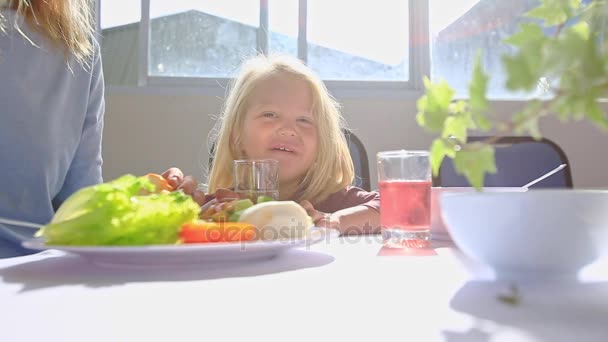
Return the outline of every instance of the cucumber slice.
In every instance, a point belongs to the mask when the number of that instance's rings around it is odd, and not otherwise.
[[[242,211],[254,205],[254,203],[249,199],[243,199],[236,201],[234,204],[235,212],[236,212]]]
[[[269,202],[274,201],[273,197],[262,195],[257,198],[257,203]]]
[[[239,210],[241,211],[236,211],[229,216],[228,221],[229,222],[239,222],[241,214],[245,211],[243,210]]]

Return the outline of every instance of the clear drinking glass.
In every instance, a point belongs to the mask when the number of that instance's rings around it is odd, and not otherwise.
[[[380,211],[383,241],[385,246],[394,248],[411,247],[428,247],[430,238],[430,218],[431,170],[428,151],[411,151],[401,150],[380,152],[377,155],[377,166],[381,205]]]
[[[279,199],[279,162],[276,160],[267,159],[263,160],[234,160],[234,190],[238,193],[240,198],[250,198],[255,204],[260,196],[267,196],[277,200]]]

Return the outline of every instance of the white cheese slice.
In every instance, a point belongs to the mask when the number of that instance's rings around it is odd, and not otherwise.
[[[239,221],[249,223],[256,227],[258,239],[266,240],[305,238],[308,236],[309,229],[312,225],[312,221],[303,207],[292,201],[271,201],[257,204],[245,210],[241,215]]]

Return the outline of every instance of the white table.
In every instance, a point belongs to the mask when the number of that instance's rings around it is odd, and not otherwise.
[[[496,296],[508,287],[504,284],[488,280],[488,270],[463,261],[457,250],[449,246],[436,249],[433,256],[385,255],[376,236],[337,239],[301,250],[293,250],[275,259],[250,263],[213,265],[171,271],[129,270],[112,270],[95,267],[79,258],[54,251],[48,251],[32,256],[0,260],[0,341],[215,341],[219,340],[302,341],[328,340],[341,341],[556,341],[608,341],[608,267],[604,264],[593,265],[582,273],[582,282],[566,284],[520,283],[521,301],[516,307],[497,300]]]

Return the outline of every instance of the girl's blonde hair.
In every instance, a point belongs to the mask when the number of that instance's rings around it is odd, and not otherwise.
[[[320,203],[330,195],[344,188],[352,183],[354,176],[354,167],[343,131],[345,122],[340,111],[339,105],[327,90],[323,82],[306,66],[299,60],[293,57],[278,55],[259,55],[244,63],[238,76],[233,80],[221,115],[211,136],[210,143],[215,145],[215,156],[209,176],[209,192],[213,193],[220,188],[229,188],[233,186],[233,160],[243,158],[240,133],[243,129],[244,119],[253,91],[259,83],[272,77],[283,76],[293,77],[306,82],[311,89],[313,114],[316,118],[318,133],[318,151],[315,161],[298,188],[296,201],[308,200],[315,204]]]
[[[23,17],[28,25],[48,38],[50,42],[65,49],[66,53],[74,56],[80,64],[89,64],[89,58],[94,52],[94,46],[92,40],[95,28],[90,0],[0,0],[0,9],[10,9],[15,10],[19,17]],[[25,37],[30,40],[19,27],[18,19],[14,20],[13,26]],[[6,29],[5,21],[0,12],[0,31]]]

